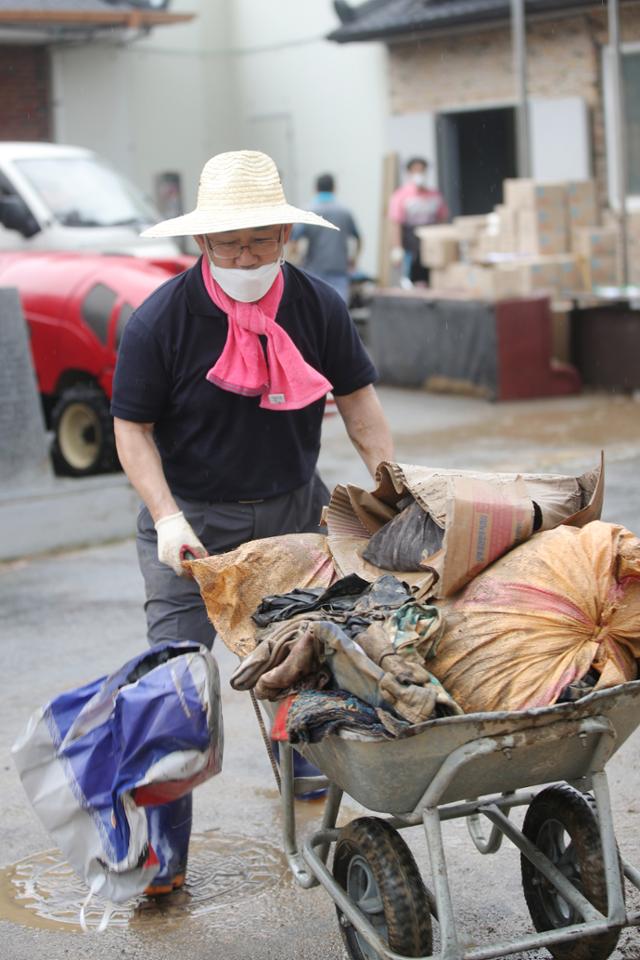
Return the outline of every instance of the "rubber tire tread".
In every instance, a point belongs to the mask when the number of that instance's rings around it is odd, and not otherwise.
[[[558,784],[547,788],[539,793],[530,804],[524,819],[522,830],[525,836],[537,846],[537,838],[544,823],[551,819],[560,821],[571,838],[579,860],[582,892],[591,903],[604,914],[607,909],[606,882],[595,800],[592,796],[580,792],[567,784]],[[606,960],[615,949],[620,933],[618,929],[604,934],[583,937],[564,944],[551,945],[546,948],[556,960]],[[551,920],[538,896],[534,880],[539,874],[531,862],[522,854],[521,859],[522,881],[525,898],[534,927],[539,933],[558,928]]]
[[[332,872],[337,883],[346,891],[348,866],[353,856],[357,854],[366,860],[378,885],[389,935],[389,947],[394,951],[409,957],[428,956],[432,951],[432,930],[430,909],[423,881],[410,849],[397,831],[384,819],[373,817],[364,817],[354,820],[343,828],[335,848]],[[340,922],[340,930],[349,956],[355,960],[364,960],[352,927],[345,928]],[[339,921],[343,913],[336,907]]]
[[[52,463],[56,474],[62,476],[85,476],[110,472],[120,468],[116,448],[113,422],[108,399],[99,387],[88,384],[79,384],[63,391],[53,407],[51,415],[51,421],[54,437],[51,452]],[[102,428],[101,443],[97,457],[91,465],[84,469],[75,468],[66,459],[59,444],[58,431],[61,419],[68,406],[75,403],[88,405],[97,414]]]

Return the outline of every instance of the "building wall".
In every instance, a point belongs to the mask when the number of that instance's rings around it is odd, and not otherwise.
[[[157,28],[144,38],[131,34],[53,48],[53,72],[55,96],[54,140],[93,148],[110,160],[152,197],[156,175],[168,171],[177,172],[182,179],[184,207],[189,209],[194,205],[199,173],[205,160],[217,149],[228,149],[233,113],[232,98],[234,84],[225,81],[226,13],[224,0],[174,0],[173,12],[196,12],[197,18],[190,23]]]
[[[439,112],[467,107],[515,103],[516,92],[514,80],[510,29],[505,26],[487,28],[414,42],[391,45],[389,49],[389,77],[391,113],[397,115],[427,111]],[[592,136],[592,167],[599,184],[602,198],[606,197],[606,158],[602,87],[602,50],[608,44],[606,8],[591,10],[583,14],[545,20],[530,20],[527,24],[528,91],[532,97],[557,98],[576,96],[583,98],[589,108]],[[640,40],[640,4],[621,8],[621,33],[623,43]]]
[[[282,172],[289,200],[303,204],[313,193],[313,177],[327,169],[337,175],[340,196],[352,208],[364,236],[363,268],[376,273],[380,203],[380,185],[387,97],[385,47],[381,44],[339,46],[323,39],[339,23],[330,0],[246,0],[173,0],[170,11],[196,13],[196,19],[188,24],[155,28],[147,38],[119,37],[53,48],[54,140],[91,147],[107,157],[151,196],[157,174],[168,171],[181,174],[185,208],[194,207],[199,174],[205,160],[217,152],[250,147],[272,153]]]
[[[0,45],[0,129],[4,140],[46,140],[50,137],[49,112],[50,91],[49,86],[49,55],[46,48],[35,46],[18,46]]]
[[[326,41],[325,35],[339,24],[331,0],[275,0],[233,0],[232,36],[238,83],[238,135],[242,145],[272,152],[283,173],[287,195],[296,204],[305,205],[313,195],[316,175],[329,171],[337,177],[337,195],[353,212],[363,237],[362,268],[376,275],[378,268],[378,243],[381,213],[382,158],[385,151],[385,122],[387,111],[386,51],[382,44],[352,44],[344,46]]]

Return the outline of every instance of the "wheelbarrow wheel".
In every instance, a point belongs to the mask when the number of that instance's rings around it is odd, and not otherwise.
[[[604,865],[594,797],[581,793],[567,784],[551,786],[538,794],[528,808],[522,828],[524,834],[599,911],[607,913],[607,897]],[[534,866],[525,856],[521,854],[521,870],[524,895],[535,929],[540,932],[556,929],[582,922],[582,916],[561,897],[557,890]],[[606,960],[614,950],[619,937],[619,930],[613,930],[604,934],[583,937],[563,944],[551,945],[547,948],[556,960]]]
[[[333,865],[334,878],[374,928],[379,936],[394,951],[409,957],[431,955],[432,947],[431,918],[427,894],[419,871],[411,852],[399,833],[384,820],[373,817],[363,817],[355,820],[343,828],[336,844]],[[337,907],[340,928],[348,954],[354,960],[376,960],[379,956]]]

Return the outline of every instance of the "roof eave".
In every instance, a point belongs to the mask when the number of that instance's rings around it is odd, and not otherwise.
[[[144,11],[140,10],[124,11],[106,11],[86,12],[64,11],[26,11],[5,9],[0,11],[0,26],[27,29],[35,27],[41,29],[48,26],[72,28],[102,27],[144,28],[189,22],[195,18],[196,14],[185,13],[181,14],[172,14],[159,11]]]
[[[463,15],[445,16],[416,27],[409,28],[405,25],[374,30],[366,30],[350,33],[348,29],[338,28],[327,35],[327,39],[332,40],[337,43],[364,42],[376,41],[385,43],[413,41],[439,34],[443,29],[455,29],[463,31],[468,27],[483,24],[490,26],[502,22],[510,22],[509,1],[505,0],[505,9],[471,12]],[[540,4],[533,10],[527,11],[527,19],[537,19],[551,15],[555,17],[568,15],[577,9],[583,9],[599,6],[594,0],[564,0],[563,4],[555,0],[549,0],[549,3]]]

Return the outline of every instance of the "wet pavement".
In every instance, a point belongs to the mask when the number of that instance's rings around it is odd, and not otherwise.
[[[215,957],[326,960],[343,957],[334,908],[322,889],[304,891],[293,886],[282,853],[277,790],[247,694],[233,692],[226,681],[237,660],[221,646],[217,651],[223,678],[226,747],[223,773],[196,790],[191,868],[186,890],[157,905],[144,900],[118,908],[105,934],[82,934],[76,922],[83,891],[28,807],[8,751],[33,709],[57,693],[111,670],[139,651],[145,643],[140,582],[132,540],[121,542],[0,565],[4,666],[0,750],[3,813],[0,826],[0,931],[7,960],[68,960],[132,958],[166,960],[174,955],[194,960]],[[394,429],[399,461],[498,470],[579,472],[595,465],[603,448],[607,462],[604,518],[640,530],[640,403],[625,397],[583,397],[497,405],[471,398],[382,389],[380,394]],[[507,846],[494,856],[482,857],[475,851],[463,823],[447,823],[444,831],[456,912],[467,942],[511,937],[529,928],[520,884],[518,854]],[[640,738],[636,732],[609,765],[618,840],[624,856],[639,865]],[[329,485],[341,480],[370,485],[336,417],[326,423],[322,470]],[[626,931],[613,960],[639,960],[640,933]],[[297,803],[301,833],[311,831],[321,813],[321,803]],[[429,880],[426,845],[419,829],[405,835]],[[362,811],[350,801],[341,814],[344,822]],[[546,950],[528,953],[528,960],[543,960]],[[98,921],[98,910],[89,913],[90,924]]]

